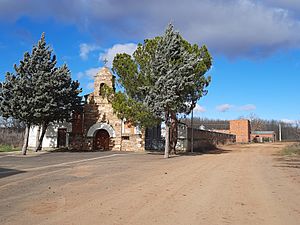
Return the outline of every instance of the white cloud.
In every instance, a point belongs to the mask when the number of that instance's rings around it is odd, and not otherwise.
[[[297,122],[295,120],[285,119],[281,119],[281,122],[290,124],[294,124]]]
[[[78,79],[83,78],[94,79],[94,78],[97,73],[101,68],[102,67],[98,67],[96,68],[92,68],[85,70],[87,71],[77,73],[77,77]]]
[[[130,55],[132,55],[135,50],[136,50],[137,46],[137,44],[131,43],[128,43],[124,44],[116,44],[114,45],[110,48],[105,50],[105,52],[100,54],[99,59],[99,61],[104,61],[105,58],[108,62],[107,61],[107,65],[110,69],[112,67],[112,63],[115,56],[119,53],[126,53]]]
[[[85,71],[85,74],[91,78],[93,79],[99,71],[101,68],[99,67],[97,68],[91,68]]]
[[[206,111],[206,109],[202,106],[198,104],[197,104],[195,108],[194,107],[194,112],[197,113],[202,113]]]
[[[225,112],[229,110],[240,111],[254,111],[256,108],[257,107],[253,104],[246,104],[241,106],[237,106],[228,104],[222,104],[217,106],[216,105],[216,110],[220,112]]]
[[[219,105],[216,107],[217,111],[221,112],[225,112],[231,109],[232,107],[233,109],[233,106],[229,104],[221,104],[223,105]]]
[[[256,106],[253,104],[248,104],[244,105],[240,107],[239,106],[239,110],[244,111],[252,111],[256,109]]]
[[[250,56],[255,57],[272,53],[278,50],[300,47],[300,7],[299,0],[266,0],[262,1],[254,0],[190,0],[186,1],[178,0],[154,0],[150,1],[144,0],[137,1],[133,0],[97,0],[89,1],[85,0],[79,1],[72,5],[69,0],[52,0],[48,2],[32,0],[23,1],[17,0],[9,0],[0,2],[0,22],[13,22],[24,16],[35,20],[52,18],[56,21],[74,25],[84,32],[99,40],[109,40],[116,37],[128,40],[137,39],[141,40],[162,34],[169,21],[173,21],[175,26],[188,41],[200,44],[205,43],[213,53],[236,57],[241,56]],[[87,57],[84,52],[82,58]]]
[[[94,67],[96,68],[91,68],[86,70],[82,72],[78,72],[77,74],[77,78],[80,79],[87,79],[85,80],[89,81],[85,86],[86,88],[90,90],[94,88],[94,81],[93,83],[94,78],[99,71],[100,71],[101,67]]]
[[[80,43],[79,49],[80,47],[80,51],[79,54],[81,59],[83,60],[87,60],[90,52],[95,51],[100,49],[100,47],[96,45],[89,45],[91,44],[82,43],[81,45]]]

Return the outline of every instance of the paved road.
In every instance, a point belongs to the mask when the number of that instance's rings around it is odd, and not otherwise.
[[[20,172],[24,172],[34,170],[40,170],[46,168],[66,166],[76,163],[90,161],[118,155],[133,154],[129,152],[119,152],[107,151],[105,152],[56,152],[36,153],[32,153],[28,156],[24,156],[19,153],[4,154],[0,154],[0,178],[6,176],[10,176],[15,170],[15,173]]]
[[[132,154],[137,154],[130,152],[119,152],[107,151],[105,152],[55,152],[37,153],[33,153],[28,156],[24,156],[18,153],[10,154],[4,154],[0,155],[0,190],[1,192],[1,188],[12,186],[13,184],[17,184],[22,180],[30,180],[51,174],[55,174],[55,173],[89,163],[94,163],[94,161],[100,164],[102,160],[111,158],[115,157],[119,157]],[[22,174],[21,179],[20,176],[13,176],[18,174]],[[1,179],[6,177],[6,179]]]
[[[300,217],[300,166],[299,160],[289,161],[281,159],[275,153],[283,146],[279,144],[270,144],[229,146],[217,154],[210,154],[176,157],[166,160],[161,155],[153,154],[125,154],[119,155],[112,152],[100,153],[55,153],[28,158],[4,157],[0,159],[0,167],[24,172],[0,178],[0,224],[102,224],[106,225],[115,224],[134,224],[138,225],[167,224],[173,225],[202,224],[216,225],[227,224],[299,225]]]

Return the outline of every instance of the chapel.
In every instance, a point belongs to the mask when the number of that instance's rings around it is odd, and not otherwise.
[[[105,84],[115,90],[115,77],[107,67],[102,67],[94,77],[94,88],[93,92],[84,96],[84,101],[80,109],[73,113],[71,122],[59,123],[52,123],[47,129],[42,145],[43,148],[61,148],[66,147],[72,150],[103,151],[107,150],[124,151],[144,151],[145,146],[143,134],[139,128],[129,123],[124,119],[119,119],[114,112],[111,104],[103,94],[102,90]],[[34,148],[36,145],[36,138],[39,133],[37,126],[31,127],[29,138],[29,147]]]
[[[141,130],[137,127],[127,123],[125,119],[119,119],[114,112],[111,104],[103,94],[104,85],[115,89],[115,77],[107,67],[104,67],[99,70],[94,79],[94,92],[84,96],[84,104],[81,110],[73,114],[72,125],[72,131],[70,137],[70,147],[75,149],[98,150],[136,151],[140,151],[144,150],[144,144]]]

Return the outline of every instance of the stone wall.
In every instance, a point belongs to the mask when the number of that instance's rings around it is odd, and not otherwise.
[[[144,151],[144,143],[143,139],[142,134],[132,134],[128,136],[122,136],[121,145],[121,151],[133,151],[135,152]]]
[[[214,148],[218,145],[223,145],[236,142],[236,136],[232,134],[228,134],[224,133],[211,131],[196,129],[194,127],[194,142],[193,140],[194,146],[194,151],[198,151],[210,149]],[[146,133],[145,144],[145,150],[158,150],[163,151],[164,149],[165,140],[161,136],[160,129],[158,132],[158,127],[147,129]],[[183,124],[179,124],[178,133],[178,141],[176,146],[176,150],[180,152],[187,152],[191,151],[192,135],[192,129]]]
[[[193,133],[194,138],[193,143],[193,150],[196,151],[206,150],[215,148],[218,145],[223,145],[233,143],[236,141],[236,136],[232,134],[221,133],[217,132],[197,129],[194,128]],[[192,128],[187,128],[187,126],[183,125],[179,126],[178,141],[176,148],[178,151],[185,152],[190,152],[191,150],[192,138]]]

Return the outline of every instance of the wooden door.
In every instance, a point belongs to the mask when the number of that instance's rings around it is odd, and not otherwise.
[[[66,137],[67,129],[65,128],[60,128],[59,127],[58,132],[57,147],[66,147]]]
[[[109,134],[106,130],[102,129],[101,129],[97,131],[96,132],[94,139],[94,150],[109,150],[109,142],[110,138]]]

